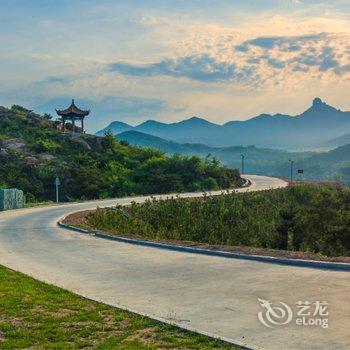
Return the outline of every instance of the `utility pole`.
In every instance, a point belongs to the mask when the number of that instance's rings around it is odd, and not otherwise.
[[[241,173],[243,176],[244,173],[244,169],[245,171],[244,167],[245,163],[244,165],[245,159],[245,155],[241,154],[241,159],[242,163],[241,168]]]
[[[292,186],[293,184],[293,172],[294,162],[293,160],[289,160],[290,164],[290,182]]]
[[[55,183],[56,192],[56,203],[60,202],[59,201],[59,187],[61,184],[59,177],[56,176],[55,181],[54,185]]]

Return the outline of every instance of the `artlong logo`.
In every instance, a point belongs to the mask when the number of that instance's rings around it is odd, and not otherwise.
[[[299,309],[296,313],[295,324],[299,326],[320,326],[323,328],[328,328],[328,317],[329,313],[328,308],[328,302],[324,301],[317,301],[313,302],[305,301],[298,301],[295,306]],[[258,312],[258,319],[265,327],[272,328],[279,326],[286,325],[292,321],[293,317],[293,312],[291,307],[285,303],[280,301],[279,302],[278,306],[274,306],[270,301],[258,298],[258,300],[263,310]]]
[[[284,325],[290,323],[293,317],[293,312],[291,308],[286,304],[282,302],[278,302],[282,306],[273,306],[271,302],[263,299],[258,299],[260,303],[264,310],[258,312],[258,318],[260,322],[264,325],[269,328],[273,328],[275,326],[279,326]]]

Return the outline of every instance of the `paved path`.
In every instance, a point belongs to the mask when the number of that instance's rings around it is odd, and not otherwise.
[[[350,349],[349,331],[350,327],[350,273],[279,265],[236,259],[231,259],[164,250],[99,239],[57,227],[57,221],[68,213],[95,207],[129,203],[131,198],[120,199],[92,202],[19,210],[0,213],[0,264],[25,273],[43,281],[60,286],[87,297],[117,306],[130,308],[140,313],[146,313],[158,318],[170,320],[183,327],[189,327],[220,336],[256,349]],[[270,329],[258,323],[257,314],[261,309],[258,303],[258,298],[289,303],[295,310],[295,303],[300,300],[325,300],[329,302],[329,329],[309,326],[298,326],[294,323],[284,326]],[[249,191],[284,186],[284,181],[265,177],[249,176],[253,183]],[[134,197],[134,201],[144,201],[146,197]],[[195,196],[195,194],[187,194],[183,196]]]

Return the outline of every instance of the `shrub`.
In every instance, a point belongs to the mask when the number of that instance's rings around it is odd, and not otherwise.
[[[60,149],[60,145],[55,142],[51,140],[40,139],[33,143],[33,144],[31,148],[37,152],[41,153],[42,152],[55,152],[59,150]]]
[[[126,216],[122,207],[105,210],[99,209],[94,213],[88,216],[88,224],[96,228],[116,232],[120,234],[135,235],[150,238],[183,240],[222,245],[240,245],[279,249],[288,249],[298,251],[309,251],[331,256],[350,255],[350,190],[346,188],[331,188],[321,185],[299,185],[290,188],[253,193],[222,195],[213,197],[207,196],[202,199],[187,199],[173,198],[165,200],[154,200],[141,204],[133,203]]]

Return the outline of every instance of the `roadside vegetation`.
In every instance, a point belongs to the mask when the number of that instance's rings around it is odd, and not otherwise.
[[[85,225],[90,228],[103,230],[121,235],[141,237],[149,239],[190,241],[217,245],[259,247],[294,251],[311,252],[333,257],[338,256],[350,256],[350,189],[343,187],[331,187],[324,185],[303,184],[283,189],[252,193],[231,194],[211,197],[207,196],[203,199],[185,199],[175,198],[164,200],[154,200],[141,204],[134,203],[128,208],[119,207],[108,209],[99,209],[87,215]]]
[[[80,349],[84,348],[95,349],[212,349],[237,349],[232,345],[152,320],[148,318],[83,298],[65,290],[43,283],[21,274],[0,266],[0,349],[18,349],[22,348],[39,349]]]
[[[19,106],[12,106],[11,110],[0,106],[0,188],[17,188],[24,191],[28,203],[48,201],[55,199],[54,179],[57,175],[61,180],[60,193],[60,201],[66,201],[105,198],[129,195],[210,190],[233,187],[239,185],[241,181],[238,170],[232,170],[222,166],[215,158],[208,157],[204,160],[194,156],[185,156],[173,155],[168,157],[162,152],[152,148],[143,149],[130,145],[124,141],[118,141],[111,133],[101,137],[85,134],[63,133],[57,130],[57,122],[51,120],[51,116],[46,114],[41,116]]]

